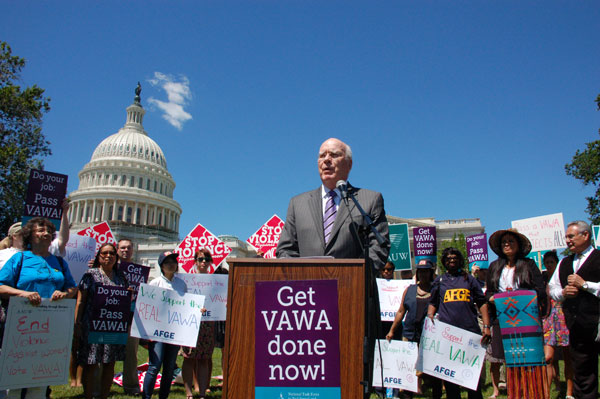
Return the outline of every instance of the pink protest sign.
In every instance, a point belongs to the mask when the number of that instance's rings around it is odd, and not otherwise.
[[[116,247],[117,242],[107,222],[103,222],[93,226],[91,226],[76,233],[79,235],[94,238],[96,241],[96,253],[101,244],[108,243],[113,243]]]
[[[206,248],[211,252],[214,266],[210,270],[211,274],[229,254],[231,250],[224,242],[220,240],[201,224],[197,224],[187,236],[183,240],[175,250],[179,254],[178,261],[180,266],[188,273],[194,264],[194,255],[197,250],[201,248]]]
[[[268,221],[251,236],[246,241],[255,248],[257,252],[262,253],[265,259],[275,258],[275,252],[284,224],[283,220],[276,215],[273,215]]]

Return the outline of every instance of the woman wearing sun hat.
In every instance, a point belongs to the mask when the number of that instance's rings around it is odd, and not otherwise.
[[[504,361],[504,351],[499,323],[496,317],[496,312],[494,301],[494,294],[520,289],[536,291],[538,298],[538,304],[543,307],[546,303],[546,291],[542,275],[534,261],[526,257],[532,247],[528,238],[514,229],[496,231],[489,237],[489,247],[498,255],[498,259],[490,263],[486,281],[486,298],[490,304],[489,309],[492,326],[492,332],[491,357],[499,361]],[[500,362],[491,362],[490,368],[494,390],[492,397],[498,396],[498,389]],[[541,310],[540,315],[545,314]]]

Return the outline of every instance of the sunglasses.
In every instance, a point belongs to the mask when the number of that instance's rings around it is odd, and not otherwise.
[[[207,263],[212,261],[213,260],[209,257],[200,257],[196,258],[196,261],[199,262],[203,262],[203,261]]]

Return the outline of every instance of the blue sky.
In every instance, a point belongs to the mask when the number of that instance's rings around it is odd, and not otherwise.
[[[184,236],[199,221],[215,234],[233,234],[244,240],[274,213],[284,218],[290,197],[319,186],[316,157],[319,145],[329,137],[338,137],[352,146],[355,163],[349,179],[355,185],[383,192],[387,214],[406,218],[431,217],[438,219],[480,218],[488,233],[510,226],[511,220],[562,212],[566,221],[585,218],[586,197],[594,192],[564,173],[564,166],[584,143],[599,139],[600,115],[593,101],[600,92],[600,46],[598,39],[600,4],[596,1],[282,1],[101,1],[19,2],[0,0],[0,39],[9,42],[15,54],[27,59],[22,85],[39,84],[52,99],[52,110],[44,118],[44,132],[52,144],[53,155],[46,160],[46,170],[69,174],[69,192],[79,185],[77,175],[98,144],[125,124],[125,108],[132,103],[137,80],[143,84],[142,102],[147,111],[143,127],[162,148],[177,185],[174,196],[183,208],[179,235]],[[162,84],[171,82],[171,89],[171,102]],[[167,121],[160,102],[173,112]]]

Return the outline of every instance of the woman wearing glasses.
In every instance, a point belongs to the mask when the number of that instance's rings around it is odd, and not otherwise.
[[[99,285],[129,288],[129,284],[124,274],[117,269],[118,260],[117,249],[113,244],[108,243],[102,245],[97,253],[92,266],[83,276],[79,285],[79,293],[76,308],[75,336],[79,339],[77,358],[78,364],[83,366],[82,382],[86,399],[92,399],[93,393],[94,374],[99,364],[103,364],[101,376],[101,398],[104,399],[108,397],[113,378],[115,361],[124,361],[125,345],[88,343],[88,337],[95,308],[94,299]]]
[[[202,321],[201,323],[196,346],[195,348],[186,347],[182,347],[184,359],[182,367],[182,376],[186,393],[187,399],[193,399],[193,387],[200,393],[200,398],[204,398],[210,385],[212,362],[212,355],[215,345],[215,326],[214,322],[208,321]],[[189,273],[209,274],[212,263],[212,255],[208,249],[202,248],[196,251],[194,267],[190,269]]]
[[[516,290],[533,290],[537,293],[538,305],[541,309],[539,314],[544,315],[545,304],[547,300],[545,286],[541,273],[533,260],[525,257],[532,249],[531,243],[526,236],[513,229],[495,231],[489,239],[489,247],[498,255],[498,259],[491,263],[488,270],[486,282],[486,298],[490,305],[490,318],[492,322],[492,341],[491,346],[490,369],[494,391],[492,397],[497,397],[499,393],[500,367],[505,358],[500,328],[496,313],[495,302],[494,298],[495,294]]]
[[[49,298],[54,301],[66,298],[73,298],[77,291],[76,286],[67,264],[63,259],[50,254],[49,249],[56,229],[53,223],[46,218],[31,218],[22,230],[24,252],[13,255],[4,265],[0,271],[0,293],[3,297],[10,296],[17,296],[27,298],[32,305],[36,306],[41,304],[43,298]],[[46,387],[28,388],[25,398],[46,398]],[[9,398],[22,398],[21,389],[10,391]]]

